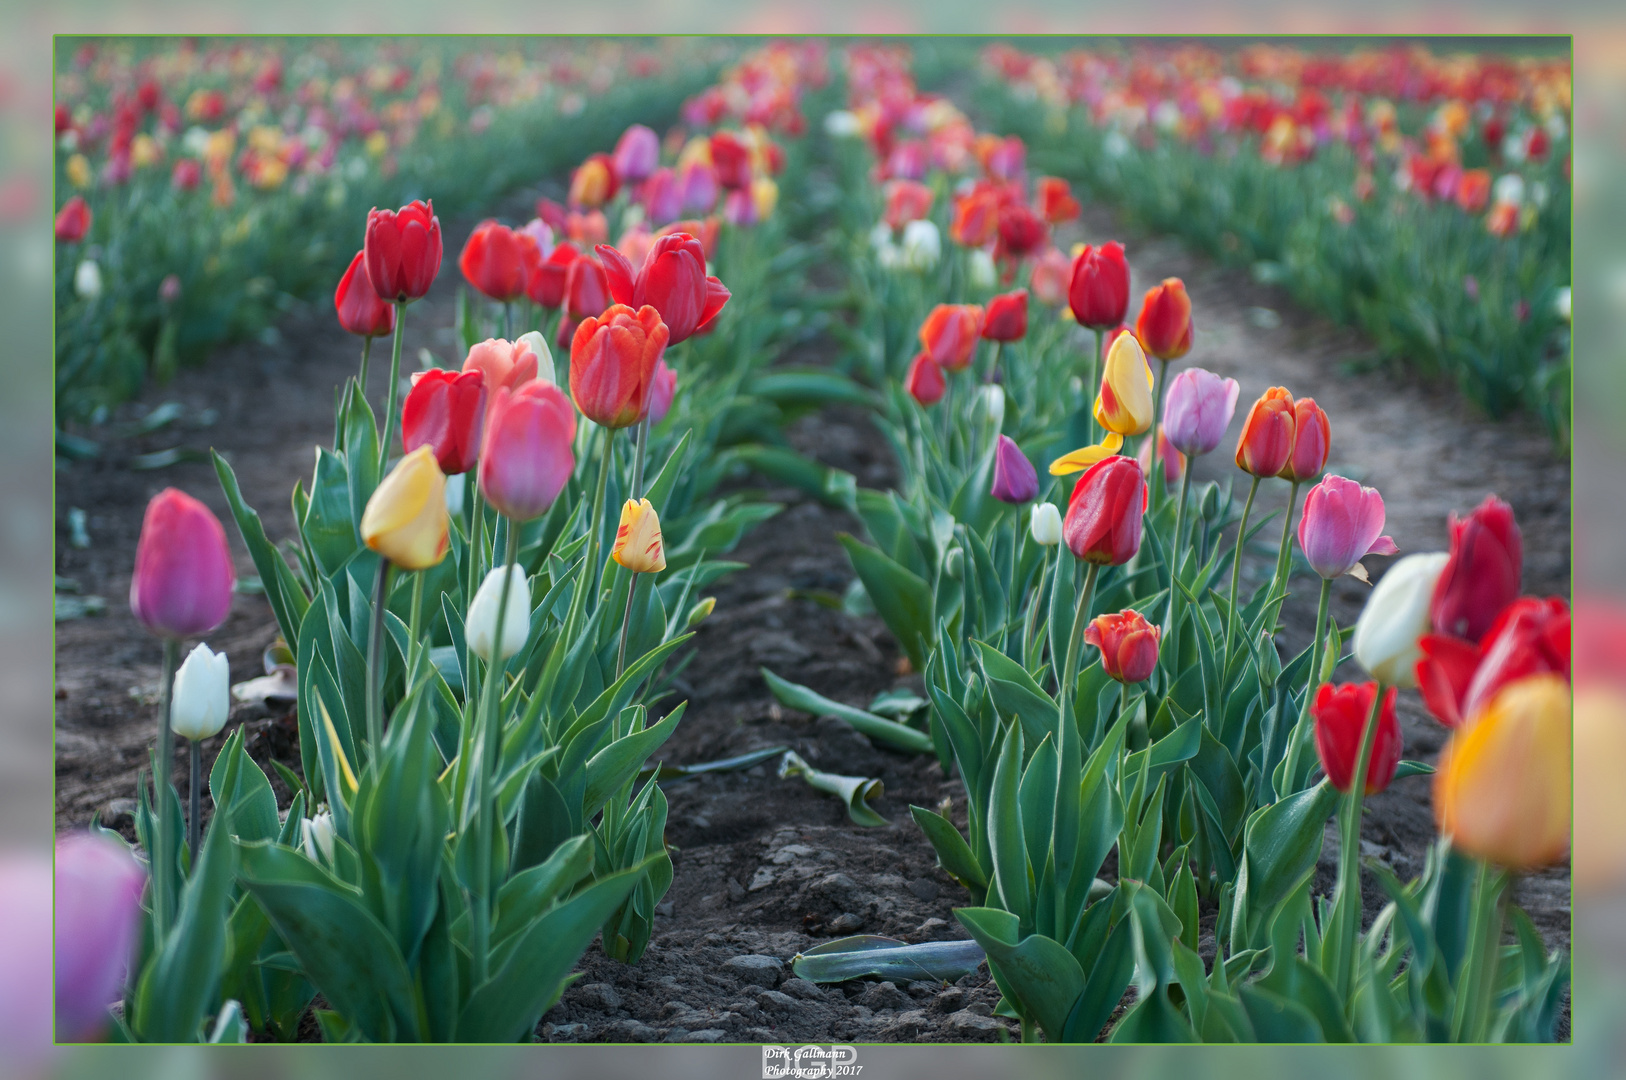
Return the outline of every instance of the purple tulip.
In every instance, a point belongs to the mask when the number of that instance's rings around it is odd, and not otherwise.
[[[120,997],[140,923],[141,899],[147,877],[142,867],[122,844],[107,837],[80,832],[67,835],[56,844],[55,889],[56,946],[55,953],[55,999],[58,1035],[62,1041],[82,1041],[99,1037],[107,1021],[108,1006]]]
[[[205,635],[222,625],[230,611],[235,573],[224,529],[218,519],[203,503],[175,488],[167,488],[148,502],[139,539],[130,593],[131,610],[139,620],[158,636],[177,639]]]
[[[1222,378],[1207,370],[1193,367],[1180,372],[1170,383],[1166,394],[1163,421],[1164,431],[1168,442],[1190,458],[1212,452],[1220,443],[1233,416],[1238,399],[1239,387],[1234,379]]]
[[[991,491],[992,497],[1017,506],[1032,500],[1038,492],[1038,480],[1035,467],[1013,440],[1002,434],[998,436],[995,454],[994,477]]]
[[[5,1065],[18,1075],[48,1075],[46,1064],[52,1051],[52,1021],[50,1000],[43,993],[52,981],[51,933],[52,929],[52,890],[51,865],[42,852],[31,850],[0,854],[0,924],[6,928],[0,939],[0,1045],[5,1051]]]
[[[660,150],[659,138],[653,130],[641,124],[633,124],[627,128],[617,143],[612,156],[617,174],[624,183],[635,184],[647,178],[658,165]]]
[[[681,197],[682,211],[703,214],[709,213],[715,205],[718,197],[719,187],[716,173],[710,165],[700,161],[690,161],[679,170],[677,181]]]
[[[1391,537],[1381,534],[1385,520],[1384,502],[1378,491],[1337,475],[1328,475],[1307,494],[1298,530],[1299,543],[1313,569],[1324,579],[1331,580],[1356,570],[1360,559],[1368,554],[1393,555],[1399,552]]]

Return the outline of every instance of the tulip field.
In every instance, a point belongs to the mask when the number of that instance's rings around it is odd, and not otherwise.
[[[1569,1040],[1570,657],[1568,456],[1569,63],[1551,42],[1507,40],[1496,54],[1411,45],[1073,40],[195,39],[69,39],[57,55],[57,1040],[65,1042],[1548,1042]]]

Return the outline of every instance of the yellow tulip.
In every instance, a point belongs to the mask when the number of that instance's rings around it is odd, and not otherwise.
[[[752,182],[751,194],[758,219],[765,220],[771,216],[776,207],[779,193],[777,183],[769,177],[759,177]]]
[[[69,180],[76,188],[88,188],[92,181],[91,170],[87,159],[81,154],[74,154],[68,160],[65,167],[65,172]]]
[[[619,564],[637,573],[653,573],[665,570],[664,545],[657,514],[648,499],[634,501],[629,499],[624,505],[611,557]]]
[[[361,523],[361,535],[366,544],[401,569],[420,570],[437,565],[444,557],[448,548],[449,517],[445,501],[445,479],[427,443],[403,457],[379,485],[368,502]]]
[[[1618,782],[1626,766],[1626,691],[1611,684],[1594,682],[1576,692],[1574,716],[1575,765],[1575,832],[1571,862],[1577,891],[1594,892],[1620,882],[1626,875],[1626,787]]]
[[[1506,685],[1470,725],[1457,731],[1441,755],[1434,784],[1434,802],[1437,825],[1460,851],[1510,869],[1531,871],[1558,861],[1569,847],[1571,816],[1571,690],[1565,681],[1554,674],[1540,674]]]
[[[1099,392],[1094,407],[1095,420],[1106,430],[1122,436],[1141,435],[1150,429],[1154,416],[1153,376],[1140,343],[1131,332],[1119,335],[1109,348]]]
[[[1086,470],[1100,460],[1118,453],[1123,443],[1123,437],[1115,432],[1108,432],[1100,444],[1086,446],[1071,452],[1051,462],[1048,472],[1054,476],[1068,475]]]

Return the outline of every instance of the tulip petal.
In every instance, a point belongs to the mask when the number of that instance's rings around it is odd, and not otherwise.
[[[1080,472],[1109,456],[1116,454],[1123,444],[1123,436],[1109,432],[1104,438],[1101,444],[1087,446],[1071,452],[1053,461],[1049,467],[1049,473],[1054,476],[1062,476]]]
[[[629,260],[618,250],[610,245],[601,244],[596,246],[595,250],[600,257],[609,291],[615,304],[634,305],[634,270]]]
[[[1398,554],[1400,550],[1391,537],[1387,535],[1382,535],[1371,545],[1366,554],[1372,554],[1390,556]]]

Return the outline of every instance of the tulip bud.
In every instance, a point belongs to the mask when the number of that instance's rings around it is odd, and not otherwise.
[[[629,500],[623,506],[621,517],[611,554],[614,561],[636,573],[658,573],[665,569],[664,547],[657,514],[648,499]]]
[[[1428,602],[1431,591],[1448,558],[1444,552],[1407,555],[1395,563],[1377,583],[1357,621],[1353,641],[1354,656],[1362,667],[1385,685],[1411,688],[1416,686],[1415,666],[1421,654],[1419,639],[1429,630]]]
[[[716,597],[705,597],[692,606],[686,618],[686,628],[692,629],[708,618],[715,608],[716,604]]]
[[[170,487],[153,498],[145,511],[130,592],[131,611],[148,629],[159,636],[178,639],[206,634],[220,626],[229,614],[235,582],[235,573],[223,527],[213,513],[197,499]]]
[[[442,472],[449,476],[465,473],[474,467],[483,433],[487,393],[481,371],[469,370],[457,373],[434,369],[416,375],[402,407],[401,433],[404,453],[425,445],[431,449]]]
[[[994,296],[987,305],[987,317],[981,334],[985,339],[1006,342],[1021,340],[1027,332],[1028,316],[1028,290],[1019,289],[1013,292]]]
[[[92,221],[92,215],[87,203],[82,196],[74,195],[63,206],[56,215],[54,222],[55,239],[59,242],[68,243],[76,243],[82,240],[88,231]]]
[[[904,384],[907,391],[923,406],[931,406],[941,400],[946,391],[946,381],[941,368],[928,352],[922,351],[912,361],[905,377]]]
[[[635,424],[646,410],[654,373],[668,342],[668,330],[654,307],[646,305],[636,311],[619,303],[605,311],[601,318],[589,317],[576,328],[571,341],[570,391],[578,410],[597,424],[614,429]]]
[[[442,257],[441,229],[431,201],[415,201],[397,211],[372,209],[369,213],[365,236],[364,252],[368,277],[381,299],[393,302],[403,302],[419,298],[427,293],[439,269]]]
[[[1295,423],[1292,397],[1285,388],[1272,387],[1254,403],[1247,416],[1239,440],[1235,459],[1238,467],[1254,476],[1264,478],[1278,475],[1286,465],[1294,446],[1294,431]]]
[[[905,224],[900,246],[902,264],[910,270],[923,271],[935,268],[941,256],[941,239],[937,226],[928,219],[918,219]]]
[[[1314,478],[1325,466],[1330,448],[1330,425],[1326,413],[1310,398],[1301,398],[1293,403],[1294,425],[1292,448],[1278,476],[1284,479],[1300,482]]]
[[[1032,511],[1030,521],[1030,534],[1035,543],[1045,547],[1058,545],[1063,537],[1062,519],[1058,508],[1051,502],[1043,502],[1035,505]]]
[[[301,819],[301,846],[305,854],[313,861],[331,864],[334,856],[335,831],[331,812],[323,811],[313,817]]]
[[[660,151],[659,138],[653,130],[643,124],[632,124],[623,133],[617,142],[612,157],[614,172],[627,183],[639,183],[651,175],[659,162]]]
[[[521,247],[513,229],[489,219],[479,223],[471,233],[459,257],[459,267],[470,286],[491,299],[506,302],[524,295],[524,267],[521,260]]]
[[[983,384],[978,393],[978,400],[984,421],[997,432],[1002,426],[1005,413],[1006,397],[1003,388],[996,383]]]
[[[1139,611],[1126,610],[1118,613],[1098,615],[1085,629],[1084,641],[1100,650],[1103,670],[1109,677],[1126,684],[1139,683],[1148,678],[1157,665],[1161,630],[1149,623]]]
[[[1450,558],[1435,587],[1430,609],[1434,630],[1478,643],[1505,609],[1518,597],[1522,581],[1522,537],[1510,505],[1491,494],[1465,519],[1459,519],[1454,512],[1450,518],[1451,545]]]
[[[1044,220],[1023,202],[1012,200],[1001,206],[997,217],[998,247],[1002,254],[1015,258],[1022,258],[1032,253],[1045,243],[1049,229]]]
[[[229,716],[230,700],[229,663],[225,652],[215,653],[201,642],[188,655],[174,675],[171,703],[171,727],[176,734],[195,742],[214,736],[222,729]]]
[[[479,461],[480,491],[488,503],[513,521],[525,521],[541,515],[551,506],[574,472],[573,442],[576,434],[575,411],[561,389],[538,379],[511,390],[503,387],[489,411]]]
[[[361,537],[367,545],[402,570],[421,570],[436,565],[444,558],[448,547],[449,516],[445,504],[445,479],[429,446],[423,445],[403,457],[381,482],[367,503],[360,526]]]
[[[503,585],[503,567],[496,567],[489,571],[469,606],[465,624],[468,646],[488,664],[492,662],[497,630],[496,626]],[[514,563],[510,568],[510,583],[508,601],[503,623],[500,661],[505,661],[520,651],[529,637],[531,610],[530,591],[523,567]]]
[[[1192,367],[1179,373],[1168,384],[1162,423],[1169,442],[1184,455],[1199,456],[1212,452],[1220,444],[1233,417],[1240,387],[1234,379],[1220,377],[1204,369]]]
[[[76,295],[83,299],[93,301],[99,298],[103,291],[103,278],[98,264],[94,260],[84,259],[77,265],[74,277],[74,286]]]
[[[1192,346],[1193,329],[1190,299],[1180,278],[1166,278],[1163,282],[1146,293],[1135,327],[1135,333],[1147,353],[1164,361],[1175,360],[1187,354]]]
[[[107,1027],[109,1007],[121,997],[141,924],[141,901],[147,875],[140,863],[123,844],[104,835],[76,832],[63,835],[56,843],[54,881],[55,929],[55,1013],[57,1038],[65,1042],[97,1039]]]
[[[954,212],[950,230],[951,237],[958,243],[968,248],[979,249],[995,239],[997,232],[999,202],[998,193],[986,185],[980,184],[970,192],[957,198],[954,204]]]
[[[1352,787],[1359,754],[1378,688],[1375,682],[1357,684],[1321,684],[1311,707],[1317,750],[1329,782],[1339,791],[1347,794]],[[1403,742],[1395,710],[1396,688],[1390,685],[1385,691],[1371,750],[1363,794],[1371,795],[1385,790],[1391,781],[1399,761]]]
[[[335,307],[339,322],[346,331],[359,336],[372,337],[387,335],[394,330],[395,310],[392,304],[380,298],[367,275],[364,251],[358,251],[338,284],[335,294]]]
[[[1474,723],[1456,732],[1442,752],[1434,782],[1433,801],[1438,829],[1462,852],[1513,870],[1535,870],[1560,860],[1570,843],[1572,776],[1571,690],[1563,678],[1542,673],[1505,686]]]
[[[967,258],[967,280],[974,289],[983,290],[994,288],[998,282],[998,270],[992,257],[987,250],[978,248],[971,251]]]
[[[1108,353],[1099,392],[1094,407],[1095,418],[1107,431],[1123,436],[1139,435],[1149,430],[1153,421],[1154,398],[1152,394],[1153,376],[1140,345],[1132,334],[1122,334],[1114,341]]]
[[[1038,492],[1037,472],[1029,459],[1008,436],[1001,434],[996,439],[994,462],[994,474],[991,491],[993,497],[1009,504],[1018,505],[1032,500]]]
[[[1123,322],[1127,312],[1129,293],[1129,269],[1121,243],[1110,241],[1097,248],[1085,245],[1073,261],[1068,293],[1070,307],[1076,320],[1086,328],[1102,330],[1111,328]]]
[[[1391,538],[1381,534],[1386,519],[1382,496],[1374,489],[1336,475],[1329,475],[1307,493],[1297,532],[1300,546],[1313,569],[1327,581],[1351,573],[1365,580],[1366,576],[1358,561],[1368,554],[1392,555],[1399,552]]]
[[[1111,455],[1095,463],[1080,477],[1072,493],[1064,523],[1064,536],[1070,550],[1082,561],[1107,565],[1121,565],[1134,556],[1141,543],[1143,520],[1149,497],[1148,485],[1138,463],[1133,458]]]
[[[924,348],[938,365],[948,371],[959,371],[969,366],[980,336],[984,310],[978,305],[967,304],[961,305],[939,304],[928,315],[920,327],[919,338]]]
[[[521,346],[535,358],[536,367],[532,377],[550,383],[557,383],[554,361],[549,346],[542,332],[533,330],[521,335],[515,342],[514,356],[522,357]],[[517,387],[530,379],[510,379],[506,384],[512,387]],[[518,360],[515,367],[519,366]]]

